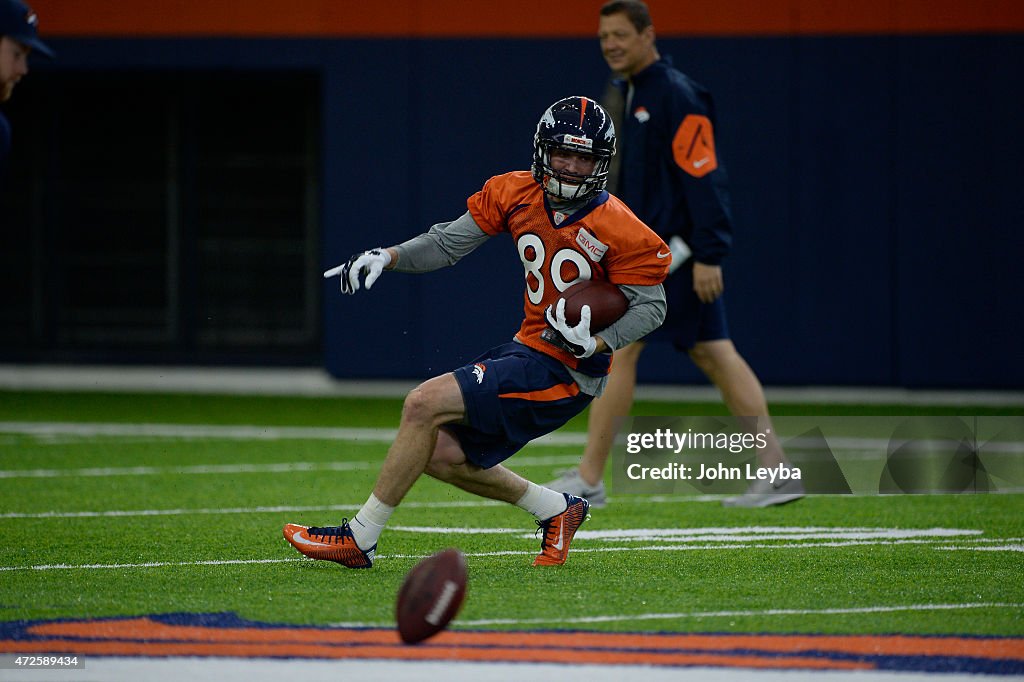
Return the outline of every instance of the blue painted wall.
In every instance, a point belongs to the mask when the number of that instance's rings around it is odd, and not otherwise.
[[[736,344],[766,384],[834,384],[924,387],[1024,387],[1024,355],[1020,339],[1024,285],[1018,262],[1024,250],[1024,36],[769,38],[660,40],[661,51],[714,92],[719,113],[717,144],[732,179],[737,232],[734,252],[725,263],[730,320]],[[61,57],[52,69],[314,69],[323,82],[322,266],[334,266],[355,251],[401,241],[465,211],[465,199],[493,174],[529,166],[535,122],[548,103],[568,94],[600,95],[607,71],[594,40],[52,40]],[[499,237],[452,270],[424,276],[386,274],[370,293],[346,298],[336,293],[336,280],[324,283],[325,366],[337,377],[425,378],[455,367],[514,334],[521,318],[522,270],[510,241]],[[642,382],[702,381],[685,357],[654,345],[641,363]]]

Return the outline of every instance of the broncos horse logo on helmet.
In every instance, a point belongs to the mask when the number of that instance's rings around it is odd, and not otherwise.
[[[568,201],[587,199],[601,192],[606,187],[611,159],[615,152],[615,130],[610,116],[595,100],[581,96],[563,98],[552,105],[545,111],[538,124],[534,140],[533,176],[547,194],[559,200]],[[553,147],[594,156],[596,161],[593,172],[588,175],[577,175],[560,172],[551,167],[550,153]]]

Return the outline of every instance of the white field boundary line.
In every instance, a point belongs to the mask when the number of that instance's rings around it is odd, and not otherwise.
[[[104,564],[43,564],[23,566],[0,566],[0,572],[78,570],[78,571],[194,567],[227,566],[315,562],[304,557],[276,559],[248,559],[206,560],[183,562],[151,562]],[[712,545],[580,548],[573,548],[572,553],[598,553],[652,551],[675,551],[753,549],[778,549],[880,545],[921,544],[934,544],[933,540],[893,541],[834,543],[808,543],[762,544],[745,543]],[[527,551],[521,550],[510,550],[464,553],[468,558],[515,556],[531,557],[536,555],[537,549]],[[406,555],[402,554],[384,555],[378,554],[374,560],[386,559],[420,560],[431,556],[427,554]]]
[[[368,462],[343,462],[296,462],[259,464],[255,463],[220,465],[108,467],[63,469],[0,470],[0,479],[33,478],[74,478],[165,475],[193,475],[253,473],[284,473],[326,471],[348,471],[369,469],[373,465]]]
[[[69,422],[30,422],[0,421],[0,433],[30,436],[41,438],[67,437],[90,438],[96,437],[251,440],[303,440],[362,441],[376,443],[391,443],[397,434],[397,428],[317,427],[262,426],[256,425],[148,424]],[[884,438],[864,437],[825,436],[831,450],[857,454],[877,455],[901,444]],[[578,446],[586,444],[586,432],[554,432],[533,441],[531,445],[550,446]],[[780,434],[786,447],[792,449],[821,450],[822,441],[817,438],[793,437]],[[984,449],[988,452],[1024,453],[1024,442],[1016,441],[984,442]],[[948,442],[937,440],[918,440],[914,442],[924,447],[931,445],[945,446]]]
[[[62,511],[54,510],[34,512],[0,512],[0,519],[50,519],[150,517],[200,515],[225,515],[275,513],[340,512],[357,511],[363,503],[324,505],[288,505],[214,508],[177,508],[159,509]],[[618,503],[635,502],[646,504],[719,503],[723,498],[719,495],[642,495],[638,494],[607,498]],[[469,509],[479,507],[504,506],[503,502],[480,499],[478,500],[422,502],[402,502],[402,508],[457,509]],[[423,528],[422,532],[450,533],[450,529]],[[830,497],[833,495],[817,495],[821,497]]]
[[[188,508],[86,511],[1,512],[0,519],[56,519],[144,517],[233,514],[294,513],[344,511],[358,511],[363,503],[305,506],[291,505],[221,508]],[[500,506],[507,506],[504,502],[482,499],[478,500],[423,502],[402,502],[402,508],[455,509]],[[668,504],[676,504],[688,502],[708,503],[721,501],[721,496],[673,496],[655,495],[647,496],[638,495],[629,497],[640,499],[645,503]]]
[[[991,552],[1000,551],[1008,551],[1024,553],[1024,541],[1016,544],[994,544],[990,546],[963,547],[953,546],[936,547],[937,550],[954,551],[962,551],[966,550],[975,551],[987,551]],[[1005,543],[1009,540],[1003,540],[999,542]]]
[[[706,539],[710,537],[719,537],[731,539],[745,539],[747,535],[759,540],[768,537],[789,539],[844,538],[861,539],[877,537],[896,539],[915,537],[978,537],[985,531],[976,529],[936,528],[913,529],[858,527],[749,526],[736,527],[726,526],[722,527],[681,528],[650,528],[591,530],[579,530],[574,537],[595,540],[618,541],[632,541]],[[491,528],[401,526],[388,526],[388,530],[400,530],[408,532],[432,534],[462,534],[471,535],[509,532],[514,534],[521,529]]]
[[[17,422],[1,421],[0,433],[32,436],[41,438],[67,436],[86,438],[96,437],[253,440],[301,440],[362,441],[374,443],[390,443],[397,436],[397,428],[303,427],[235,425],[142,424],[106,423],[37,422]],[[538,439],[532,443],[543,445],[583,445],[586,441],[586,434],[582,432],[556,432]]]
[[[741,527],[669,528],[645,528],[610,530],[579,530],[574,538],[592,541],[619,542],[663,542],[667,543],[722,542],[742,543],[769,540],[786,540],[790,541],[819,540],[837,541],[841,544],[859,540],[878,540],[887,541],[916,539],[924,541],[938,541],[942,539],[965,539],[971,541],[985,542],[990,540],[980,537],[984,531],[975,529],[936,528],[914,529],[820,527],[745,526]],[[514,534],[526,539],[534,537],[534,533],[523,533],[521,528],[486,528],[403,526],[389,526],[388,530],[425,534],[461,535]],[[997,542],[1017,542],[1018,538],[999,538]]]
[[[7,390],[66,391],[125,391],[129,392],[306,396],[344,396],[362,398],[402,398],[420,382],[413,380],[362,379],[358,380],[336,379],[322,368],[218,367],[169,366],[39,365],[1,364],[0,369],[0,388]],[[1004,390],[927,391],[881,386],[811,386],[801,387],[767,386],[768,403],[849,403],[970,406],[1024,406],[1024,392]],[[688,384],[642,384],[637,387],[637,399],[661,402],[720,402],[720,395],[713,386],[695,386]]]
[[[532,625],[554,623],[571,623],[578,624],[615,622],[631,620],[658,620],[704,618],[732,618],[776,616],[845,615],[888,613],[911,611],[934,611],[995,608],[1023,608],[1024,604],[996,602],[980,602],[976,603],[944,604],[923,604],[814,609],[778,609],[686,612],[666,613],[647,613],[624,615],[562,617],[524,619],[496,619],[458,620],[451,626],[468,628],[491,625]],[[348,627],[373,626],[369,624],[347,624]]]
[[[913,545],[935,545],[944,540],[936,539],[913,539],[893,540],[878,539],[869,541],[858,541],[754,543],[736,543],[685,545],[664,545],[605,547],[587,547],[573,548],[573,553],[596,553],[654,551],[688,551],[770,549],[840,548],[849,547]],[[152,562],[105,564],[46,564],[22,566],[0,566],[0,572],[75,570],[79,571],[224,566],[257,565],[287,563],[313,563],[314,560],[303,557],[292,557],[277,559],[244,559],[206,560],[182,562]],[[486,552],[465,552],[466,557],[535,556],[537,550],[506,550]],[[422,560],[431,554],[378,554],[376,559]],[[970,546],[958,547],[943,546],[934,548],[945,550],[955,549],[972,550]]]
[[[130,510],[79,511],[63,512],[58,511],[36,512],[12,512],[0,513],[0,519],[46,519],[138,517],[161,516],[236,514],[329,512],[336,511],[358,511],[363,503],[350,504],[299,506],[290,505],[225,508],[189,508],[167,509]],[[474,501],[416,502],[403,502],[401,506],[405,508],[472,508],[484,506],[502,506],[507,503],[488,500]]]
[[[246,473],[281,473],[366,470],[380,466],[380,461],[357,461],[307,462],[243,463],[230,464],[111,467],[94,467],[71,469],[14,469],[0,470],[0,479],[49,478],[71,478],[166,475],[216,475]],[[522,456],[514,462],[515,468],[538,466],[553,466],[578,463],[579,455],[564,455],[566,456],[538,457]]]
[[[73,436],[86,438],[103,437],[206,439],[210,438],[252,440],[335,440],[381,442],[390,442],[397,435],[397,429],[373,428],[313,427],[300,427],[241,425],[166,424],[152,423],[148,424],[69,422],[0,422],[0,432],[39,437],[64,436]]]

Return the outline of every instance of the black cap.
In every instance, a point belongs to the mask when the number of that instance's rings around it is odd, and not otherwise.
[[[27,5],[19,0],[0,0],[0,35],[8,37],[30,47],[34,50],[51,59],[55,56],[53,51],[39,39],[37,31],[37,16]]]

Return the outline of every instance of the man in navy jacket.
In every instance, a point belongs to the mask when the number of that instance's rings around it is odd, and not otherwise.
[[[622,117],[617,123],[620,144],[619,163],[607,188],[621,199],[672,247],[672,274],[665,284],[669,315],[661,328],[645,339],[667,338],[679,350],[685,352],[719,390],[732,415],[758,418],[753,428],[762,434],[769,430],[768,447],[758,452],[761,466],[790,466],[771,427],[762,385],[729,338],[723,296],[722,263],[732,243],[732,221],[725,170],[716,154],[714,134],[715,113],[710,93],[677,69],[656,48],[654,30],[647,6],[639,0],[612,0],[601,8],[599,35],[603,56],[618,78],[614,83]],[[615,435],[617,419],[629,414],[636,380],[636,366],[645,344],[643,339],[617,351],[606,393],[591,404],[588,441],[580,466],[549,486],[589,499],[593,506],[601,506],[605,500],[603,473]],[[728,506],[768,506],[798,499],[805,493],[800,479],[775,485],[758,480],[744,495],[725,501]]]

